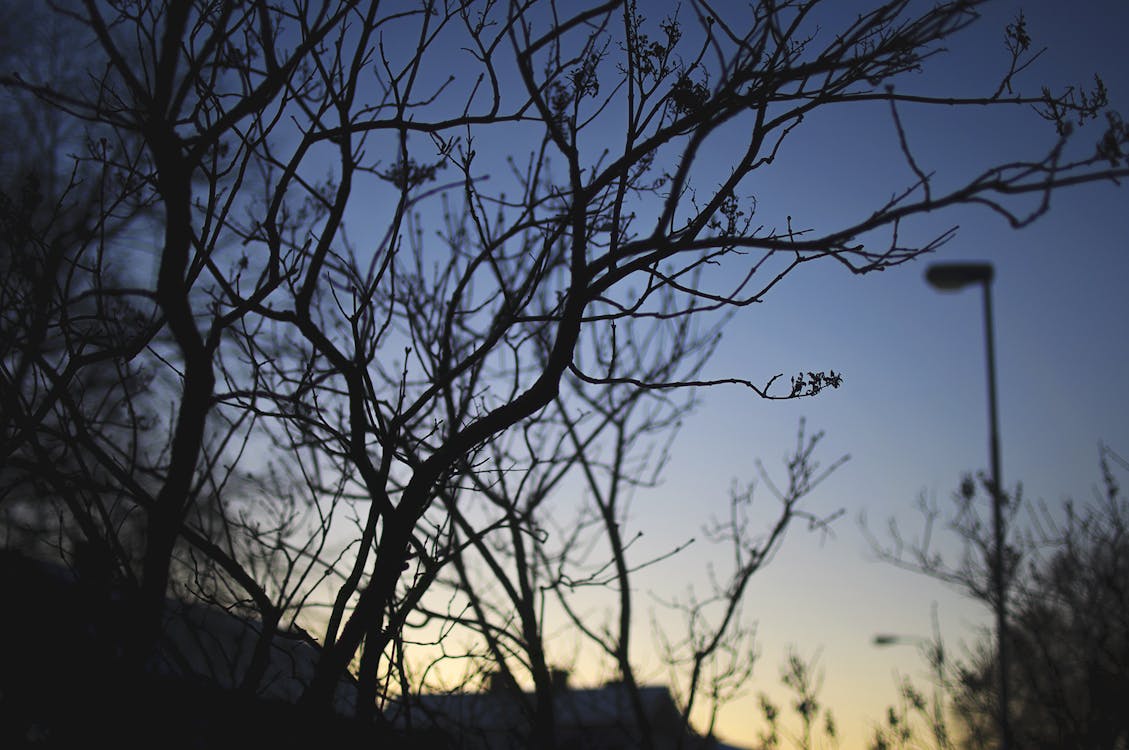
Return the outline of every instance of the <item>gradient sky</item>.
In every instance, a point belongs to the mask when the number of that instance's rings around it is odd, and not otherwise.
[[[806,507],[816,513],[844,512],[829,536],[793,528],[780,554],[750,585],[744,613],[758,624],[761,660],[746,697],[725,708],[720,719],[720,736],[736,744],[753,745],[760,726],[757,693],[779,694],[779,667],[792,644],[806,657],[819,652],[824,702],[837,716],[844,748],[861,748],[894,696],[897,673],[927,679],[927,667],[912,647],[875,648],[871,639],[878,632],[928,636],[933,604],[952,652],[990,621],[988,611],[938,583],[878,561],[859,527],[863,513],[880,537],[891,516],[915,529],[914,501],[923,492],[944,504],[964,473],[988,468],[987,416],[982,301],[978,289],[943,295],[928,288],[922,275],[930,261],[989,260],[996,268],[994,291],[1003,480],[1023,483],[1027,497],[1057,504],[1066,497],[1087,498],[1098,479],[1098,441],[1129,456],[1125,388],[1129,383],[1126,323],[1129,319],[1129,189],[1101,183],[1056,194],[1050,214],[1019,232],[985,209],[960,209],[920,221],[927,233],[959,225],[959,235],[933,257],[860,278],[831,262],[809,264],[733,321],[707,374],[763,382],[777,373],[833,369],[845,375],[842,388],[790,403],[762,401],[735,387],[710,390],[679,436],[662,487],[637,495],[635,520],[646,533],[640,558],[683,544],[711,514],[723,515],[731,482],[755,479],[755,458],[774,471],[794,442],[798,420],[827,433],[821,455],[826,463],[846,453],[852,459],[813,494]],[[1002,29],[1024,7],[1034,46],[1049,49],[1022,79],[1021,91],[1033,95],[1041,84],[1088,86],[1100,71],[1119,110],[1129,116],[1129,64],[1124,56],[1129,0],[1000,0],[917,79],[910,77],[902,87],[990,94],[1006,61]],[[792,215],[796,227],[826,228],[864,216],[912,180],[885,105],[813,116],[791,138],[771,168],[757,173],[749,186],[765,216]],[[983,111],[943,112],[906,107],[902,112],[919,163],[953,181],[1014,155],[1037,156],[1054,142],[1054,128],[1026,111],[990,118]],[[643,607],[648,589],[667,595],[701,582],[717,551],[697,543],[681,555],[637,577]],[[850,16],[874,4],[863,0],[828,0],[828,7]],[[674,4],[665,0],[639,0],[640,11],[657,20]],[[713,142],[719,173],[727,172],[724,143]],[[388,48],[415,45],[415,37],[388,37]],[[764,494],[765,524],[774,519],[773,500]],[[437,73],[445,80],[451,62],[439,58]],[[596,676],[579,664],[577,683]],[[504,144],[520,157],[520,140]]]
[[[761,658],[747,695],[722,711],[718,733],[730,742],[752,746],[761,727],[757,696],[762,690],[780,699],[779,669],[790,645],[807,657],[820,653],[824,703],[836,714],[844,748],[862,748],[894,697],[897,673],[927,680],[927,667],[912,647],[875,648],[871,639],[879,631],[927,637],[934,603],[951,653],[991,619],[983,607],[938,583],[878,561],[859,528],[863,513],[880,536],[890,516],[915,529],[914,503],[923,492],[944,504],[964,473],[988,468],[987,416],[982,301],[978,289],[943,295],[928,288],[922,275],[930,261],[987,260],[996,266],[995,300],[1003,478],[1008,485],[1023,481],[1027,496],[1057,503],[1067,496],[1087,497],[1098,479],[1098,441],[1129,454],[1123,390],[1129,378],[1124,326],[1129,314],[1124,287],[1129,266],[1129,192],[1104,183],[1055,195],[1051,214],[1019,232],[985,209],[964,209],[921,218],[917,226],[928,236],[959,224],[959,234],[934,257],[861,278],[832,262],[810,263],[733,321],[707,374],[764,382],[777,373],[833,369],[845,375],[843,387],[800,402],[761,402],[741,388],[714,388],[683,428],[661,487],[636,495],[633,521],[647,536],[634,551],[641,560],[685,543],[710,516],[724,514],[731,482],[755,479],[755,458],[774,470],[794,441],[798,420],[826,433],[822,456],[827,463],[848,452],[852,459],[810,498],[809,509],[820,514],[844,510],[830,537],[793,528],[779,556],[749,587],[744,614],[757,623]],[[1037,95],[1040,84],[1089,86],[1100,71],[1121,111],[1129,113],[1129,75],[1122,38],[1129,25],[1129,0],[1082,0],[1076,3],[999,1],[920,76],[900,84],[903,90],[989,95],[1006,66],[1002,30],[1024,6],[1034,45],[1050,48],[1022,79],[1021,92]],[[812,116],[795,133],[770,169],[758,171],[747,185],[768,225],[791,214],[794,226],[825,229],[864,217],[914,178],[899,152],[888,108],[878,104]],[[1055,142],[1054,128],[1028,110],[1003,113],[906,108],[900,110],[922,169],[940,169],[942,184],[969,179],[985,167],[1012,157],[1038,157]],[[646,609],[650,592],[667,596],[704,583],[706,565],[719,560],[717,549],[698,542],[677,557],[636,576],[638,609]],[[537,133],[503,130],[475,141],[484,168],[497,170],[502,147],[520,162]],[[434,60],[436,81],[444,81],[460,55],[457,44]],[[827,7],[848,17],[872,5],[861,0],[830,0]],[[725,138],[709,143],[719,175],[728,172]],[[574,682],[584,684],[609,676],[581,662]],[[415,37],[388,35],[385,49],[411,52]],[[640,10],[655,21],[672,4],[639,0]],[[772,498],[763,494],[764,524],[775,518]],[[661,683],[663,674],[642,669],[645,680]],[[1098,137],[1095,128],[1080,137],[1089,145]],[[639,615],[641,637],[648,633],[647,617]]]
[[[936,256],[860,278],[833,262],[809,263],[733,321],[707,374],[764,382],[777,373],[833,369],[844,374],[843,387],[795,402],[765,402],[736,387],[711,389],[678,438],[662,486],[636,495],[633,520],[647,536],[634,551],[642,559],[682,544],[712,515],[724,514],[731,482],[755,479],[755,458],[773,472],[793,444],[799,419],[826,434],[821,455],[826,463],[848,453],[852,458],[808,500],[808,510],[823,514],[844,510],[829,536],[794,527],[776,559],[752,580],[744,614],[757,624],[760,660],[745,697],[729,705],[720,715],[719,734],[729,741],[750,747],[761,727],[757,696],[762,690],[783,701],[778,673],[789,645],[808,658],[819,653],[823,703],[835,712],[844,748],[862,748],[896,694],[896,674],[927,680],[928,667],[912,647],[875,648],[871,641],[877,632],[928,636],[934,604],[951,653],[991,620],[988,611],[941,584],[878,561],[859,527],[863,513],[880,537],[891,516],[915,529],[914,501],[923,492],[944,504],[964,473],[988,468],[987,416],[982,301],[978,289],[939,295],[922,278],[930,261],[989,260],[997,268],[994,292],[1003,478],[1008,485],[1022,481],[1027,497],[1055,504],[1069,496],[1087,499],[1098,478],[1098,441],[1129,456],[1125,387],[1129,382],[1126,322],[1129,318],[1129,189],[1103,184],[1073,189],[1054,196],[1051,214],[1019,232],[985,209],[950,211],[918,222],[927,235],[958,225],[961,231]],[[1034,45],[1050,48],[1022,79],[1022,93],[1036,94],[1040,84],[1088,86],[1100,71],[1119,110],[1129,115],[1129,68],[1124,55],[1129,0],[1040,1],[1000,0],[920,76],[906,78],[901,90],[990,95],[1006,64],[1002,30],[1023,6]],[[887,106],[877,105],[812,116],[794,133],[771,168],[757,171],[747,186],[770,226],[789,214],[796,228],[827,229],[862,218],[914,178],[899,153]],[[1026,111],[991,117],[983,111],[943,111],[902,108],[911,146],[924,170],[938,169],[950,184],[1011,156],[1040,156],[1055,140],[1054,128]],[[719,560],[717,549],[700,543],[637,576],[637,608],[646,609],[650,591],[667,596],[704,583],[706,565]],[[476,145],[492,169],[502,147],[521,161],[523,140],[537,135],[505,132],[492,147],[485,139]],[[848,17],[873,5],[862,0],[828,0],[827,7]],[[665,0],[638,0],[641,12],[656,21],[674,4]],[[709,144],[719,174],[728,173],[725,137]],[[436,58],[437,81],[445,80],[460,51]],[[387,50],[413,49],[415,36],[387,36]],[[588,664],[577,664],[577,684],[605,677]],[[774,500],[764,492],[759,498],[765,525],[775,518]],[[648,681],[662,682],[662,674],[642,669]],[[360,200],[354,209],[364,215],[374,207]],[[647,635],[647,617],[639,615],[640,635]],[[1098,129],[1080,137],[1092,144]]]
[[[934,604],[951,654],[991,621],[989,612],[939,583],[878,561],[859,526],[863,513],[880,538],[890,517],[916,530],[915,500],[923,493],[944,505],[964,474],[989,468],[982,297],[978,289],[943,295],[926,286],[923,273],[931,261],[988,260],[997,268],[994,293],[1003,479],[1010,486],[1022,481],[1027,497],[1057,504],[1067,497],[1088,498],[1098,479],[1098,442],[1129,455],[1124,389],[1129,380],[1125,328],[1129,305],[1124,289],[1129,267],[1129,190],[1102,183],[1054,195],[1050,215],[1018,232],[985,208],[963,209],[921,218],[916,226],[929,237],[959,224],[958,236],[933,257],[860,278],[833,262],[810,263],[733,321],[707,374],[765,382],[776,373],[833,369],[844,374],[843,388],[795,402],[764,402],[737,388],[712,389],[682,430],[661,487],[636,495],[633,521],[647,536],[634,551],[642,559],[682,544],[712,515],[724,514],[731,482],[754,479],[758,457],[772,472],[794,443],[798,420],[826,433],[822,455],[826,463],[848,453],[852,458],[811,497],[807,508],[818,513],[844,512],[829,537],[795,526],[773,564],[756,576],[746,597],[745,616],[757,623],[761,659],[746,696],[721,712],[719,734],[733,743],[752,746],[761,727],[757,696],[762,690],[781,700],[779,670],[789,645],[808,657],[819,654],[824,702],[836,715],[844,748],[862,748],[895,696],[897,674],[928,680],[928,667],[913,647],[873,647],[876,632],[930,636]],[[1100,71],[1119,110],[1129,113],[1129,68],[1122,52],[1129,16],[1128,0],[1083,0],[1073,3],[999,1],[919,76],[903,79],[901,91],[989,95],[1007,66],[1003,29],[1024,7],[1033,45],[1049,49],[1020,80],[1018,92],[1035,95],[1042,84],[1089,86]],[[795,132],[771,168],[758,171],[747,186],[769,226],[790,214],[795,226],[828,229],[863,217],[914,179],[900,154],[887,105],[817,113]],[[992,113],[906,107],[900,110],[916,157],[924,170],[940,170],[939,182],[951,186],[1011,157],[1039,157],[1055,143],[1054,127],[1027,110]],[[720,560],[718,549],[699,542],[677,557],[636,576],[641,610],[651,592],[667,596],[704,583],[706,565]],[[501,148],[523,161],[522,144],[537,134],[506,133],[506,139],[475,141],[483,162]],[[858,0],[831,0],[826,7],[849,17],[873,4]],[[719,174],[728,173],[725,138],[709,144]],[[581,662],[574,681],[581,684],[609,676]],[[639,0],[640,10],[655,21],[671,4]],[[437,80],[444,80],[459,52],[451,47],[452,60],[438,59]],[[774,520],[773,499],[762,494],[763,522]],[[1098,127],[1078,139],[1088,149],[1098,136]],[[389,38],[389,46],[413,44],[413,38]],[[661,682],[663,673],[643,671],[644,679]],[[647,617],[639,615],[641,637],[648,631]]]
[[[763,379],[778,372],[832,368],[845,374],[844,387],[799,402],[761,402],[735,390],[713,390],[683,432],[664,486],[648,499],[648,513],[660,506],[669,541],[693,526],[706,506],[722,512],[730,480],[754,477],[752,459],[760,456],[771,470],[793,443],[798,418],[827,433],[823,455],[827,462],[847,452],[852,459],[811,498],[812,510],[845,510],[830,539],[795,528],[777,559],[751,585],[746,613],[758,622],[761,661],[748,697],[730,706],[721,716],[721,736],[750,745],[757,735],[757,692],[776,692],[785,647],[794,643],[807,656],[819,651],[825,674],[822,696],[839,721],[844,748],[862,747],[895,695],[895,674],[926,679],[927,667],[912,647],[875,648],[870,642],[876,632],[929,636],[934,602],[950,649],[990,621],[988,612],[936,582],[877,561],[859,526],[860,513],[881,536],[890,516],[915,529],[914,501],[923,491],[944,505],[963,473],[988,469],[987,411],[982,296],[977,288],[942,295],[928,287],[922,275],[931,261],[989,260],[996,268],[994,291],[1002,475],[1007,485],[1022,481],[1026,498],[1056,504],[1068,497],[1088,499],[1098,480],[1098,442],[1129,455],[1125,389],[1129,382],[1126,322],[1129,318],[1129,190],[1102,183],[1056,194],[1050,215],[1017,232],[986,210],[963,210],[927,220],[937,227],[960,224],[959,235],[933,257],[860,279],[831,264],[801,270],[760,305],[733,321],[711,373]],[[979,76],[985,59],[1000,61],[1003,27],[1023,6],[1035,45],[1050,47],[1024,79],[1023,92],[1036,92],[1040,83],[1088,85],[1100,71],[1120,112],[1129,112],[1129,71],[1122,37],[1129,26],[1129,1],[1084,0],[1077,2],[998,3],[975,28],[953,41],[949,55],[934,61],[924,85]],[[879,156],[895,136],[884,110],[799,131],[773,172],[772,201],[816,223],[894,191],[909,179],[905,163]],[[923,169],[944,168],[952,177],[1015,151],[1031,154],[1053,141],[1053,128],[1028,116],[987,122],[980,113],[954,118],[903,112]],[[694,569],[694,551],[676,569]]]

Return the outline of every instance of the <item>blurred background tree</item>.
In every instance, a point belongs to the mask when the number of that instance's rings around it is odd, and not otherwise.
[[[1009,509],[1007,638],[1015,660],[1009,672],[1010,709],[1016,746],[1045,749],[1067,747],[1120,748],[1129,740],[1129,722],[1122,707],[1129,701],[1129,502],[1117,477],[1129,468],[1129,464],[1121,455],[1104,445],[1098,450],[1101,480],[1089,501],[1068,501],[1059,506],[1029,502],[1018,489],[1010,494]],[[874,542],[880,554],[896,564],[955,585],[973,597],[991,604],[994,589],[982,552],[993,544],[991,526],[981,516],[990,504],[989,486],[968,476],[954,496],[951,516],[924,499],[919,505],[925,520],[923,531],[908,542],[895,527],[892,545]],[[994,632],[984,632],[963,657],[949,659],[939,677],[946,704],[947,737],[960,746],[980,750],[999,747],[999,696]],[[875,747],[911,746],[910,742],[928,742],[930,733],[913,724],[915,717],[928,719],[921,694],[909,680],[903,686],[904,706],[891,708],[890,719],[877,730]],[[954,561],[937,552],[947,532],[963,544],[966,554]],[[940,640],[927,646],[927,659],[940,647]]]
[[[1123,708],[1129,704],[1129,503],[1116,476],[1129,468],[1124,458],[1103,445],[1100,458],[1102,483],[1091,502],[1067,503],[1060,514],[1045,514],[1039,535],[1028,537],[1023,563],[1013,577],[1008,633],[1015,660],[1011,675],[1011,703],[1017,746],[1041,749],[1072,747],[1115,749],[1129,744],[1129,715]],[[999,699],[993,678],[997,667],[989,638],[980,642],[974,654],[957,667],[953,707],[967,748],[989,748],[997,741],[993,717]]]

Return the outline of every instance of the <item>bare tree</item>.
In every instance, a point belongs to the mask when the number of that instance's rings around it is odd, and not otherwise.
[[[690,714],[699,700],[707,705],[710,718],[708,730],[711,735],[719,708],[745,690],[756,660],[754,629],[742,621],[749,581],[771,561],[784,542],[785,535],[795,522],[805,523],[809,530],[825,533],[843,510],[817,515],[803,505],[811,493],[849,458],[843,455],[824,467],[815,455],[824,433],[807,434],[801,419],[794,450],[785,457],[786,482],[778,484],[759,459],[756,463],[761,486],[771,493],[778,506],[762,512],[760,524],[754,522],[753,505],[759,506],[755,483],[731,492],[729,518],[709,524],[704,531],[711,540],[726,546],[732,561],[728,575],[718,576],[716,569],[710,569],[712,590],[701,599],[693,596],[675,606],[686,614],[686,633],[681,643],[672,643],[668,636],[663,638],[671,667],[686,669],[685,675],[672,674],[672,680],[683,688],[683,722],[689,727]],[[807,689],[812,665],[807,665],[794,653],[789,653],[784,682],[799,694]],[[817,708],[799,710],[805,721],[805,747],[810,737],[810,722],[818,718]]]
[[[153,374],[129,356],[153,336],[144,305],[133,304],[126,291],[130,276],[120,261],[105,252],[127,229],[139,223],[146,209],[112,182],[112,176],[91,154],[107,148],[106,129],[89,129],[26,91],[4,88],[0,111],[7,146],[0,162],[0,302],[3,324],[0,331],[0,500],[7,546],[50,548],[69,556],[72,542],[84,542],[122,556],[137,543],[137,525],[131,517],[126,483],[105,470],[84,443],[109,440],[141,466],[137,453],[154,415],[144,402]],[[75,47],[77,33],[45,9],[26,2],[5,9],[5,66],[31,66],[37,73],[50,76],[60,90],[73,92],[81,87],[86,72],[63,62],[64,51]],[[72,62],[92,59],[75,56]]]
[[[653,485],[667,457],[665,449],[693,404],[692,398],[671,398],[669,394],[622,384],[596,386],[574,378],[565,382],[550,409],[522,424],[522,430],[490,442],[478,459],[492,468],[477,471],[468,465],[461,482],[442,492],[443,513],[452,523],[449,573],[439,577],[435,600],[446,608],[419,607],[428,618],[438,618],[480,634],[486,668],[511,687],[518,702],[528,699],[516,686],[530,680],[535,690],[526,709],[537,745],[551,747],[555,739],[553,711],[559,690],[561,628],[571,619],[583,638],[592,638],[603,655],[611,659],[631,698],[638,724],[646,725],[630,652],[634,601],[629,578],[639,565],[626,554],[636,536],[627,508],[632,492]],[[627,322],[620,325],[617,365],[641,381],[670,380],[696,375],[717,342],[717,330],[697,331],[685,317],[672,330]],[[585,623],[572,608],[572,591],[613,590],[618,619],[615,636],[599,637],[596,623]],[[590,498],[577,517],[577,496]]]
[[[1121,456],[1103,445],[1100,450],[1101,482],[1090,502],[1067,501],[1060,509],[1029,502],[1017,491],[1009,497],[1008,584],[1008,649],[1018,655],[1009,675],[1010,708],[1017,742],[1026,747],[1116,747],[1128,733],[1120,708],[1127,694],[1125,634],[1129,604],[1124,587],[1127,550],[1126,501],[1117,476],[1129,466]],[[908,681],[902,687],[903,707],[891,709],[889,724],[876,735],[876,747],[894,747],[908,743],[914,730],[910,723],[915,712],[928,719],[936,747],[996,747],[999,742],[998,709],[999,705],[998,666],[992,633],[982,634],[963,658],[944,660],[939,632],[925,652],[937,674],[935,681],[952,708],[948,716],[926,713],[923,699]],[[955,495],[951,516],[934,504],[922,500],[923,529],[910,539],[892,525],[890,543],[871,538],[875,550],[889,562],[953,585],[975,599],[994,604],[991,572],[982,555],[993,544],[990,526],[979,516],[989,487],[968,477]],[[945,554],[954,539],[963,549],[962,555]]]
[[[120,202],[153,208],[155,278],[93,293],[101,323],[115,319],[107,300],[129,300],[145,318],[107,358],[124,368],[149,368],[172,396],[161,440],[137,441],[155,454],[142,461],[113,434],[91,434],[79,409],[69,435],[145,518],[137,659],[153,651],[178,544],[210,558],[234,590],[266,607],[324,613],[322,660],[304,701],[324,706],[355,659],[370,698],[378,675],[395,673],[396,643],[408,614],[455,551],[477,543],[487,530],[460,525],[454,487],[486,491],[518,434],[535,436],[564,394],[616,388],[662,395],[693,386],[730,385],[767,399],[807,396],[842,382],[834,370],[724,378],[634,366],[621,335],[666,337],[696,318],[705,330],[721,316],[753,305],[808,263],[838,263],[860,275],[904,263],[941,246],[954,232],[913,238],[914,217],[961,204],[986,205],[1017,227],[1039,218],[1055,188],[1125,176],[1126,128],[1114,113],[1082,148],[1079,126],[1106,114],[1105,90],[1019,93],[1019,75],[1034,55],[1021,24],[1013,25],[991,93],[914,93],[907,74],[940,61],[943,41],[976,21],[980,1],[947,2],[919,10],[906,0],[875,3],[872,10],[845,18],[820,0],[768,1],[726,13],[701,0],[656,22],[623,0],[564,7],[551,2],[423,1],[395,7],[360,2],[123,3],[82,0],[56,8],[100,57],[79,92],[31,72],[0,75],[4,87],[32,94],[98,134],[85,155],[114,189],[98,203],[94,226],[110,223]],[[815,111],[862,103],[888,108],[898,136],[890,145],[913,174],[886,202],[827,230],[799,218],[757,215],[752,178],[805,133],[804,122]],[[916,160],[898,108],[908,105],[1032,109],[1057,127],[1045,152],[942,182]],[[298,533],[263,533],[273,520],[238,515],[239,482],[283,461],[295,469],[287,486],[312,521]],[[732,127],[748,135],[719,178],[713,142]],[[257,566],[224,550],[223,529],[235,529],[262,553]],[[278,588],[261,579],[289,554],[303,571]],[[88,366],[81,357],[43,367],[52,384]],[[93,235],[95,253],[117,252],[139,239]],[[319,542],[344,526],[355,533],[333,551]],[[592,465],[601,460],[579,441],[566,450]],[[563,409],[555,425],[578,419]]]
[[[1023,558],[1014,571],[1008,626],[1009,650],[1016,655],[1009,688],[1017,742],[1025,747],[1042,748],[1070,746],[1113,748],[1127,742],[1129,727],[1121,707],[1129,695],[1129,597],[1124,586],[1129,570],[1129,505],[1117,479],[1129,466],[1123,457],[1103,445],[1100,457],[1101,481],[1090,502],[1068,502],[1059,514],[1043,513],[1044,522],[1015,543]],[[1001,701],[993,679],[999,669],[990,638],[980,638],[971,654],[953,667],[953,699],[965,747],[992,747],[999,739],[991,717]]]

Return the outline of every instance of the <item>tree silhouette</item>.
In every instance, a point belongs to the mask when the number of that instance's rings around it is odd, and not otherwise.
[[[765,719],[766,728],[759,738],[758,750],[778,750],[783,747],[794,747],[800,750],[810,750],[816,747],[838,747],[839,741],[833,713],[820,702],[819,692],[822,686],[822,671],[818,666],[818,653],[809,660],[805,660],[794,646],[790,646],[780,670],[781,681],[788,691],[792,710],[799,725],[799,734],[791,734],[782,725],[785,713],[764,694],[760,694],[760,707]]]
[[[1115,476],[1129,467],[1129,463],[1104,446],[1101,454],[1102,488],[1095,502],[1080,507],[1067,503],[1064,519],[1052,525],[1038,546],[1027,545],[1027,564],[1017,573],[1009,616],[1009,645],[1016,657],[1011,678],[1011,705],[1017,743],[1030,748],[1076,747],[1117,748],[1129,739],[1129,724],[1122,709],[1129,697],[1129,597],[1125,583],[1129,578],[1129,505]],[[972,657],[957,667],[954,704],[969,747],[989,747],[995,742],[996,731],[989,714],[999,702],[993,679],[996,666],[990,642],[981,642]]]
[[[108,129],[86,126],[25,91],[6,88],[0,106],[7,147],[0,164],[0,355],[4,364],[0,381],[0,504],[9,545],[33,549],[63,545],[66,556],[71,541],[124,550],[137,548],[139,529],[131,515],[132,504],[122,501],[121,480],[103,467],[87,441],[104,441],[134,455],[138,474],[144,461],[136,453],[140,441],[146,439],[153,417],[144,401],[151,385],[151,370],[130,360],[139,341],[151,340],[144,310],[117,293],[126,282],[123,264],[103,251],[145,215],[145,208],[106,188],[108,176],[93,158],[67,156],[85,147],[102,148]],[[82,87],[89,58],[74,56],[70,67],[60,59],[76,42],[76,31],[57,22],[48,10],[23,2],[5,10],[5,65],[49,74],[60,91],[74,92]]]
[[[819,0],[767,0],[726,12],[700,1],[655,20],[623,0],[584,4],[422,1],[396,7],[357,2],[125,3],[59,2],[56,17],[94,55],[77,90],[29,67],[0,76],[4,89],[36,97],[88,136],[74,154],[100,181],[76,271],[140,248],[152,262],[151,276],[138,267],[113,283],[97,275],[67,300],[89,305],[62,358],[39,356],[35,315],[4,317],[4,366],[5,450],[36,446],[54,429],[44,410],[61,409],[73,426],[52,436],[84,455],[70,487],[108,485],[123,508],[144,519],[144,545],[133,565],[141,591],[132,658],[141,666],[153,655],[174,567],[208,572],[196,590],[257,609],[268,623],[301,619],[319,630],[323,657],[303,700],[324,707],[347,669],[359,668],[366,696],[379,698],[396,672],[403,624],[445,565],[491,530],[458,519],[456,489],[490,487],[489,472],[509,471],[507,440],[536,439],[546,419],[567,429],[576,412],[550,416],[563,394],[616,389],[667,398],[683,388],[728,385],[768,400],[811,396],[842,381],[833,369],[709,378],[690,366],[704,349],[679,346],[686,325],[701,331],[765,298],[785,278],[811,264],[836,263],[859,275],[897,266],[941,247],[954,233],[911,234],[915,216],[961,205],[987,205],[1016,227],[1036,220],[1057,188],[1126,176],[1126,127],[1106,106],[1105,88],[1020,94],[1019,78],[1035,54],[1021,22],[1012,25],[991,94],[913,92],[911,73],[938,62],[943,41],[975,22],[981,2],[948,2],[922,9],[894,0],[846,18]],[[897,134],[889,145],[914,175],[886,201],[826,229],[802,213],[759,215],[752,182],[787,148],[802,147],[806,121],[818,110],[870,104],[888,109]],[[943,182],[917,162],[898,110],[911,103],[945,112],[963,107],[1030,109],[1057,127],[1046,151]],[[105,362],[114,366],[118,430],[63,396]],[[623,337],[651,340],[680,367],[639,367]],[[160,385],[160,398],[141,397],[133,385],[140,372]],[[739,150],[720,153],[714,144],[733,129],[745,134]],[[105,230],[144,210],[148,216],[131,235]],[[595,463],[582,440],[565,450]],[[144,435],[148,407],[161,417]]]
[[[1008,498],[1009,532],[1007,547],[1007,639],[1016,662],[1009,670],[1009,706],[1016,743],[1023,747],[1117,747],[1129,733],[1121,708],[1129,694],[1127,636],[1129,604],[1124,585],[1129,561],[1129,508],[1117,478],[1129,465],[1120,455],[1103,445],[1100,450],[1101,486],[1090,503],[1068,502],[1056,509],[1030,503],[1017,491]],[[872,543],[880,555],[897,565],[941,580],[994,607],[992,573],[982,554],[994,544],[991,530],[978,511],[990,494],[988,483],[967,477],[954,497],[954,511],[945,528],[937,528],[944,516],[937,506],[922,500],[920,507],[925,519],[922,533],[911,542],[893,526],[893,544]],[[998,667],[993,634],[984,634],[966,658],[953,660],[941,671],[942,688],[952,704],[953,740],[973,749],[998,746]],[[942,553],[942,532],[948,530],[965,549],[957,559]],[[912,707],[915,691],[907,682],[905,695]],[[908,722],[902,721],[899,728],[910,732]]]

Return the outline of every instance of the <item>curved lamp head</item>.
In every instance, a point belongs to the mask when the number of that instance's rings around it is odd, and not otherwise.
[[[993,265],[986,263],[940,263],[927,267],[926,278],[929,284],[940,291],[955,291],[976,283],[990,283],[993,278]]]

